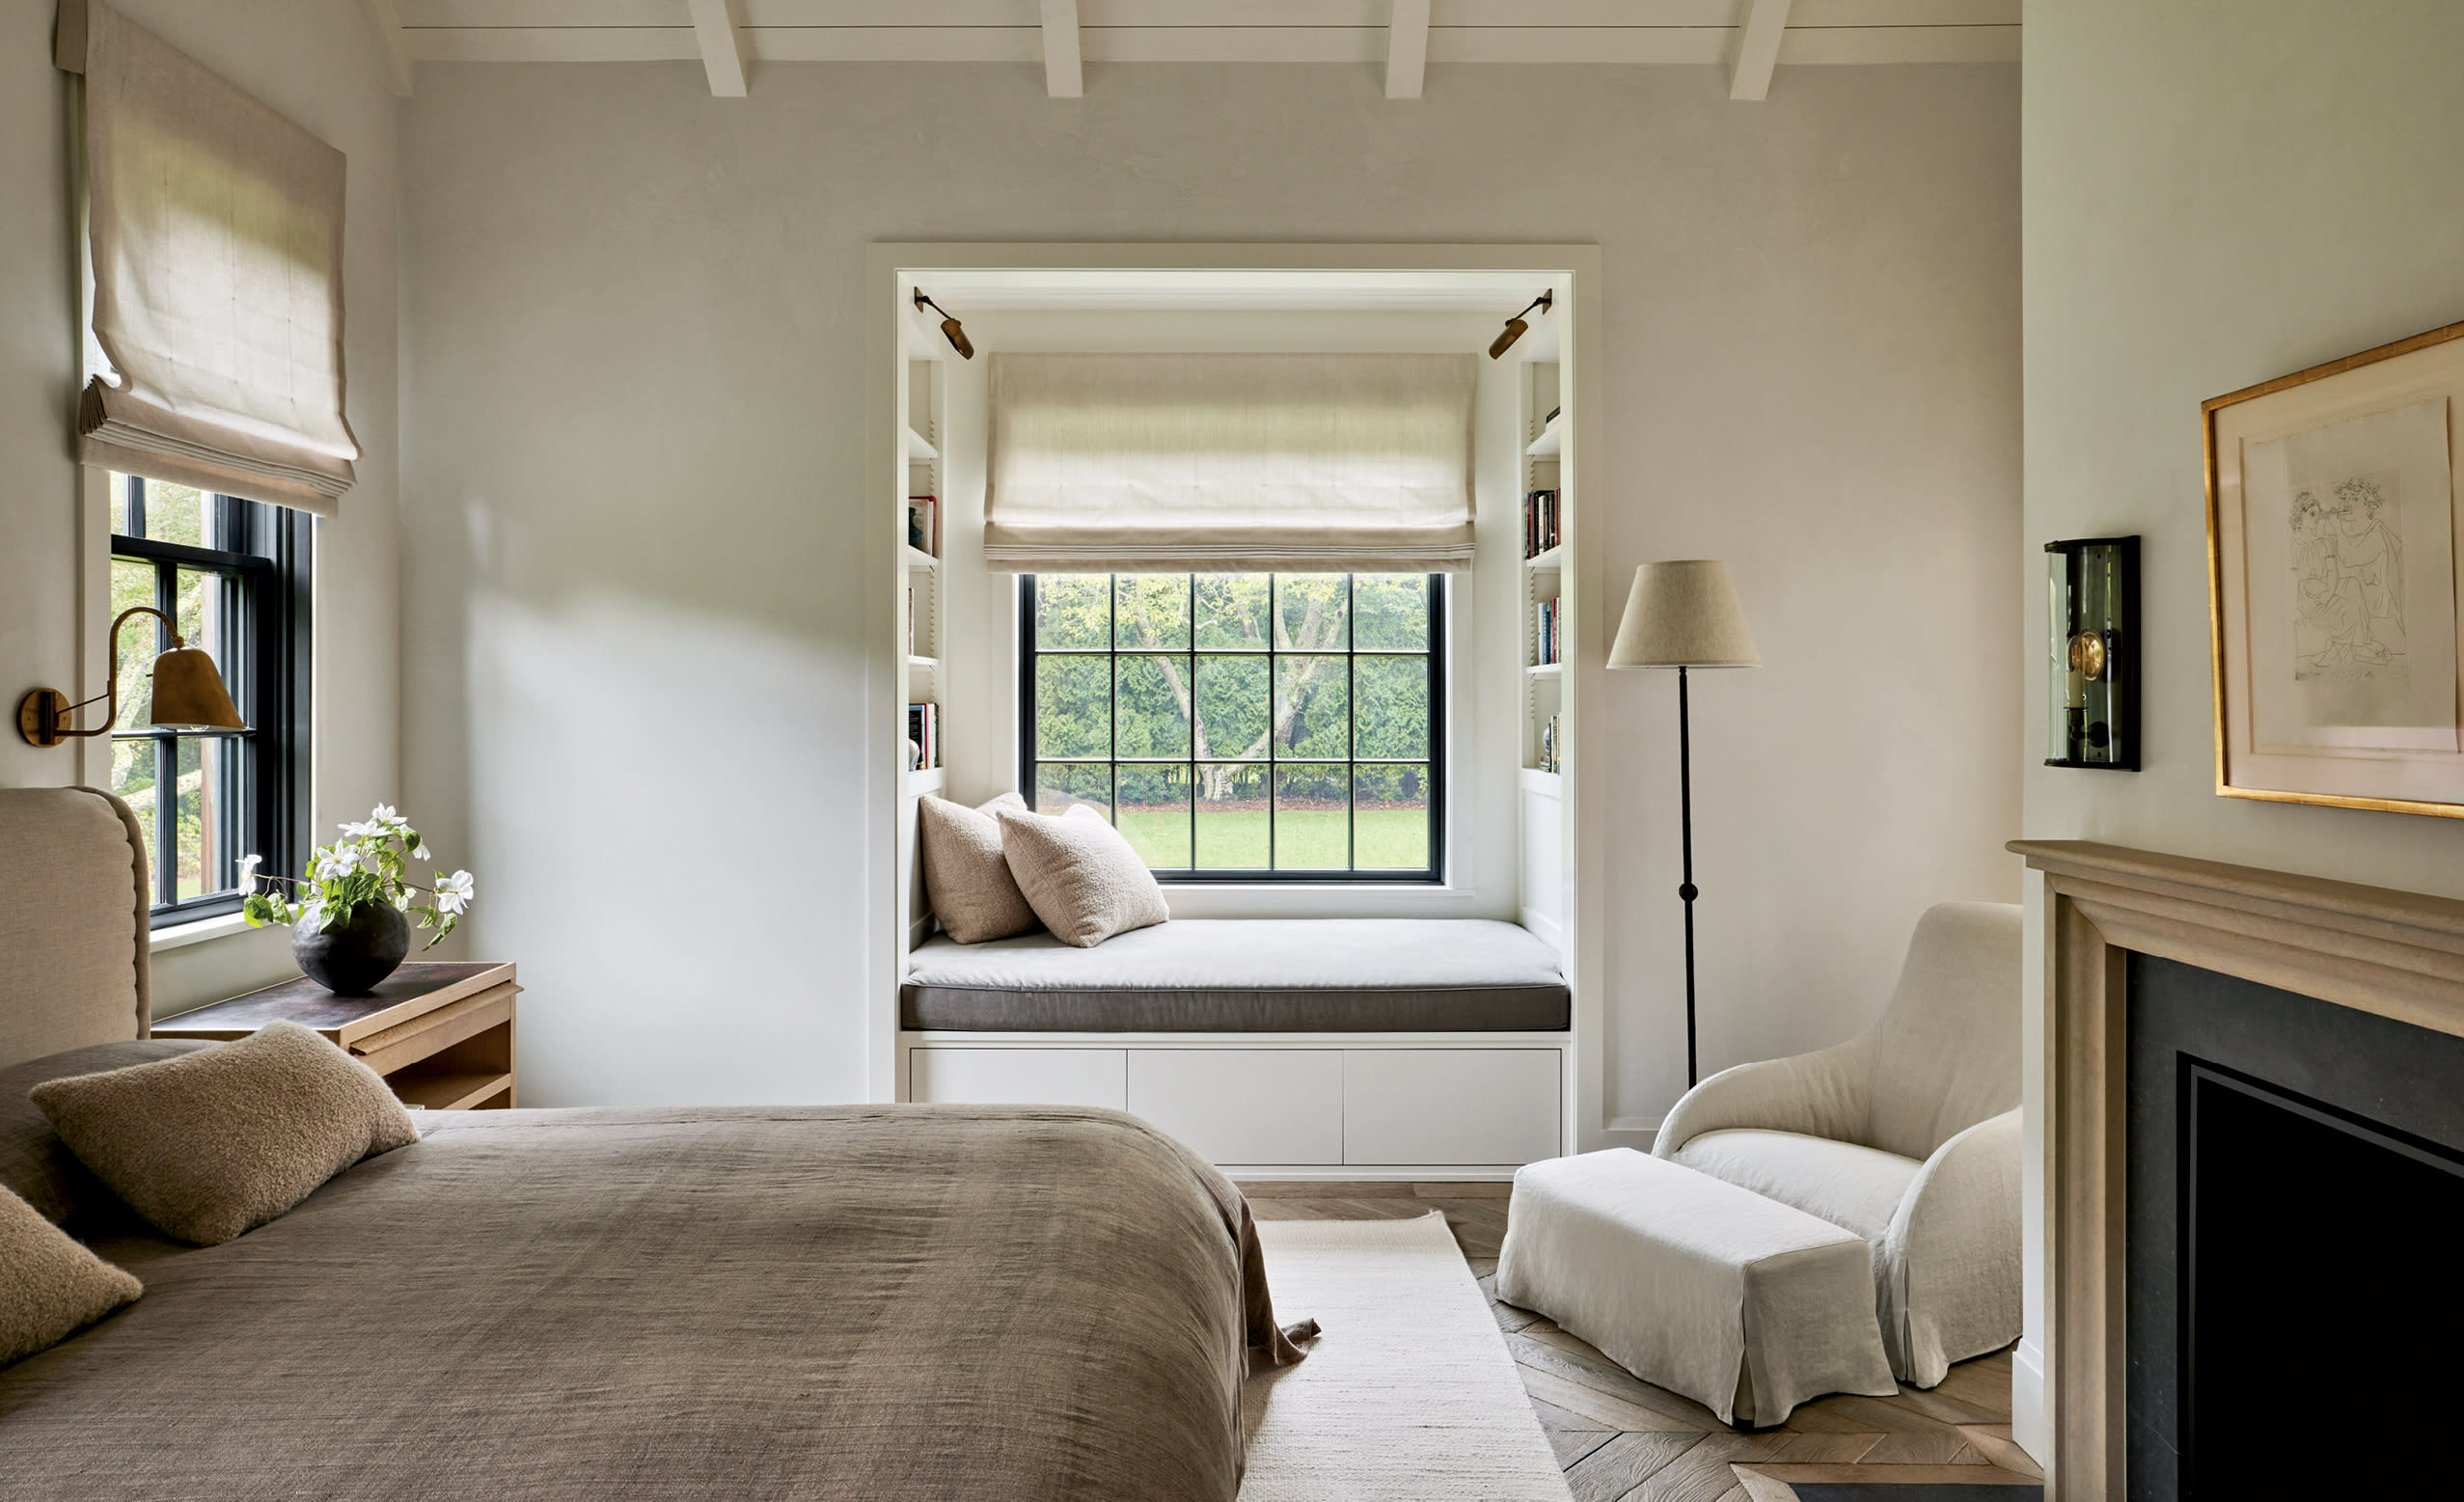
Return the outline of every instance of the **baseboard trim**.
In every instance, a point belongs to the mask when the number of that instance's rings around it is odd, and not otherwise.
[[[2013,1350],[2012,1367],[2012,1439],[2041,1467],[2046,1464],[2052,1450],[2052,1429],[2043,1352],[2032,1338],[2023,1338]]]
[[[1630,1115],[1611,1117],[1603,1130],[1606,1135],[1613,1139],[1621,1136],[1641,1138],[1643,1140],[1621,1142],[1616,1145],[1631,1146],[1647,1152],[1655,1140],[1664,1118]]]

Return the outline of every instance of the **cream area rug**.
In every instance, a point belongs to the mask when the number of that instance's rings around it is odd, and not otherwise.
[[[1314,1317],[1323,1328],[1302,1363],[1252,1376],[1244,1396],[1248,1462],[1241,1502],[1566,1502],[1571,1496],[1488,1306],[1440,1213],[1410,1220],[1264,1221],[1257,1224],[1277,1316],[1286,1322]]]

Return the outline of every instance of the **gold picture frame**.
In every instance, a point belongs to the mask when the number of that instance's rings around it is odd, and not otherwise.
[[[2216,787],[2219,796],[2464,818],[2464,614],[2457,606],[2464,570],[2464,523],[2457,487],[2464,449],[2464,322],[2457,322],[2203,402]]]

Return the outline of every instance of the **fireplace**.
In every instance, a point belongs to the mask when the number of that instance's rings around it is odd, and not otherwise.
[[[2013,842],[2043,878],[2046,961],[2044,1152],[2042,1382],[2052,1412],[2046,1492],[2051,1502],[2455,1494],[2450,1460],[2425,1484],[2402,1473],[2446,1447],[2415,1440],[2423,1415],[2445,1405],[2447,1368],[2464,1333],[2464,902],[2082,841]]]
[[[2136,1502],[2223,1502],[2227,1499],[2438,1494],[2436,1480],[2453,1484],[2454,1460],[2430,1446],[2370,1446],[2366,1485],[2344,1436],[2381,1431],[2415,1414],[2423,1395],[2445,1392],[2464,1329],[2464,1287],[2454,1275],[2464,1252],[2464,1039],[2172,961],[2132,953],[2126,961],[2128,1056],[2126,1230],[2127,1495]]]

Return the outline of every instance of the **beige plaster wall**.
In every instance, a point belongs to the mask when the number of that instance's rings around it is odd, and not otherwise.
[[[406,794],[481,881],[469,945],[524,966],[526,1099],[539,1103],[840,1098],[862,1091],[863,574],[852,538],[864,480],[864,245],[885,239],[1598,241],[1603,258],[1606,565],[1712,553],[1732,560],[1769,667],[1704,683],[1694,705],[1709,1066],[1838,1040],[1880,1007],[1916,913],[1939,898],[2015,898],[2019,872],[1999,845],[2017,829],[2017,74],[2010,66],[1786,68],[1766,104],[1730,103],[1717,68],[1434,68],[1426,100],[1389,103],[1372,68],[1160,65],[1090,68],[1087,98],[1050,100],[1032,68],[780,65],[759,69],[749,100],[713,100],[696,65],[425,67],[404,116]],[[1610,679],[1605,713],[1628,793],[1606,820],[1613,1109],[1630,1128],[1653,1123],[1683,1088],[1672,682],[1639,673]]]
[[[2086,838],[2446,895],[2464,895],[2464,822],[2224,799],[2214,795],[2200,402],[2208,397],[2464,317],[2464,10],[2445,0],[2065,0],[2028,6],[2023,36],[2026,360],[2025,571],[2040,579],[2042,542],[2061,537],[2138,533],[2143,538],[2146,760],[2138,775],[2043,769],[2040,596],[2028,593],[2013,671],[2029,686],[2024,823],[2031,836]],[[2030,1143],[2041,1143],[2042,966],[2029,966]],[[2040,1217],[2032,1223],[2030,1329],[2018,1362],[2024,1385],[2042,1369]],[[2039,1404],[2020,1414],[2021,1438],[2040,1448],[2046,1420]],[[2031,953],[2040,953],[2040,914],[2031,894]],[[2042,1182],[2032,1153],[2030,1211]]]

